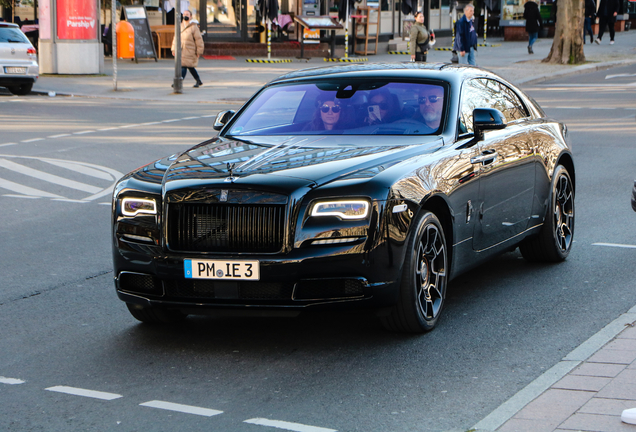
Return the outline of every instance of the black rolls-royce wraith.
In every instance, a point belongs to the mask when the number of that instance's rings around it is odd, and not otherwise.
[[[219,112],[214,125],[219,136],[129,173],[116,184],[112,206],[114,273],[117,293],[135,318],[147,323],[179,321],[189,314],[203,314],[213,311],[295,313],[312,308],[375,308],[388,330],[418,333],[434,328],[442,311],[449,280],[495,255],[519,247],[525,259],[556,262],[564,260],[571,250],[574,225],[575,170],[565,125],[547,118],[536,102],[502,78],[481,69],[441,64],[398,63],[335,66],[292,72],[267,84],[239,110]]]

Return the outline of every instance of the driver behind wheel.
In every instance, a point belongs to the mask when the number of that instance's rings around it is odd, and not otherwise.
[[[424,123],[434,130],[439,129],[442,114],[444,94],[444,88],[437,86],[425,86],[420,92],[418,98],[419,110],[415,115],[414,119]]]

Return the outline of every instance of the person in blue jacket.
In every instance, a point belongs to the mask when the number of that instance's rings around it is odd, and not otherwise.
[[[459,55],[458,60],[460,64],[465,64],[476,65],[477,35],[473,19],[474,15],[474,6],[471,4],[467,4],[464,8],[464,14],[457,23],[455,43],[456,47],[456,51]]]

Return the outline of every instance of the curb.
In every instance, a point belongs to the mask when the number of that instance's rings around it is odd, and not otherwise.
[[[579,74],[583,73],[611,68],[611,67],[628,65],[636,63],[636,59],[631,60],[622,60],[603,62],[596,64],[590,64],[573,67],[571,70],[566,70],[549,74],[545,74],[538,77],[533,77],[519,80],[514,83],[517,84],[533,84],[547,81],[556,78]]]

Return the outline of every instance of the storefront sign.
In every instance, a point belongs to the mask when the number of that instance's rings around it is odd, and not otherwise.
[[[57,35],[58,39],[74,40],[93,40],[97,39],[98,28],[96,5],[97,1],[85,0],[57,0]]]

